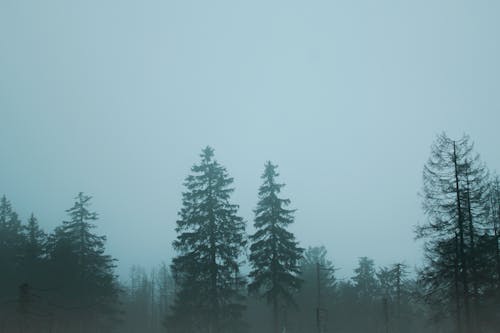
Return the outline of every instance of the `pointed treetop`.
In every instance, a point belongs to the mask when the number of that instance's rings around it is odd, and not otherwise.
[[[2,196],[1,201],[1,205],[10,205],[10,203],[7,199],[5,194],[3,195]]]
[[[202,152],[200,155],[200,156],[204,162],[208,162],[211,161],[214,155],[214,150],[212,147],[208,146],[206,146],[202,151]]]
[[[37,218],[35,216],[33,212],[32,212],[28,220],[28,224],[31,225],[37,224]]]
[[[267,160],[263,174],[261,176],[263,183],[259,189],[259,196],[264,197],[270,195],[274,196],[281,191],[281,188],[285,186],[283,183],[277,183],[276,178],[280,175],[277,171],[278,166]],[[288,200],[284,200],[285,205],[287,205]]]
[[[10,202],[5,195],[3,195],[0,201],[0,208],[2,211],[9,212],[12,210],[12,207]]]
[[[7,199],[5,195],[3,195],[0,201],[0,225],[2,224],[6,224],[12,212],[12,209],[11,204]]]
[[[70,214],[69,215],[74,218],[81,215],[84,220],[88,219],[89,220],[97,220],[98,216],[97,213],[88,211],[88,207],[90,206],[90,202],[89,202],[92,198],[92,196],[85,195],[83,192],[79,192],[77,196],[74,199],[75,201],[73,206],[65,211]]]
[[[265,169],[263,175],[260,177],[263,179],[270,181],[279,176],[279,174],[276,170],[278,166],[277,165],[273,165],[271,161],[267,161],[265,165]]]

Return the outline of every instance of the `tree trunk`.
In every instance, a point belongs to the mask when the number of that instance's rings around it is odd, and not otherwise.
[[[457,203],[458,222],[459,242],[460,242],[459,246],[461,269],[461,275],[463,287],[464,309],[465,313],[465,317],[466,333],[471,333],[470,316],[469,294],[469,290],[467,274],[467,263],[465,254],[464,225],[461,203],[460,188],[458,174],[458,170],[456,150],[456,145],[453,141],[453,158],[454,168],[456,197]]]
[[[461,333],[462,331],[462,323],[460,298],[459,281],[459,271],[458,252],[459,254],[458,247],[458,236],[456,232],[455,234],[454,241],[455,247],[454,270],[454,277],[455,299],[456,322],[456,327],[457,333]]]
[[[476,251],[474,233],[474,229],[472,212],[470,194],[471,188],[470,186],[468,165],[466,172],[467,192],[467,201],[469,230],[470,254],[473,261],[476,258]],[[475,263],[473,262],[471,264],[472,275],[473,293],[473,304],[474,306],[472,310],[473,318],[471,325],[473,327],[473,331],[477,333],[479,330],[477,318],[478,300],[477,300],[479,292],[478,291],[478,277]]]

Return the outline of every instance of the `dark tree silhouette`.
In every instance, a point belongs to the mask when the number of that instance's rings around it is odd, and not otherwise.
[[[477,249],[480,225],[484,222],[485,208],[485,184],[487,173],[478,156],[473,151],[473,146],[468,136],[464,136],[459,140],[453,140],[441,133],[433,144],[430,157],[424,168],[423,207],[429,221],[417,228],[417,237],[426,239],[426,256],[427,262],[421,274],[422,280],[427,288],[428,295],[440,295],[441,299],[432,298],[440,303],[447,299],[448,312],[455,312],[457,332],[477,332],[477,313],[481,279],[479,273],[482,252]]]
[[[178,289],[172,315],[167,322],[169,326],[175,326],[177,331],[188,332],[192,331],[209,332],[236,332],[242,327],[241,317],[244,309],[242,292],[246,282],[240,272],[240,257],[246,245],[244,233],[245,224],[242,218],[237,215],[238,206],[230,202],[233,179],[229,177],[226,169],[214,159],[214,150],[207,146],[202,152],[200,163],[193,166],[191,170],[193,174],[188,176],[184,184],[187,190],[184,194],[176,230],[178,235],[173,244],[179,255],[173,259],[172,270]]]
[[[376,276],[375,269],[374,261],[367,257],[360,257],[358,263],[358,267],[354,269],[355,275],[352,279],[357,292],[360,299],[367,302],[371,301],[377,295],[378,289],[378,285]]]
[[[17,288],[19,284],[19,279],[18,279],[22,255],[22,248],[24,240],[21,223],[16,212],[12,208],[10,201],[4,196],[0,200],[0,267],[2,267],[2,272],[0,275],[0,297],[5,300],[7,298],[17,294]]]
[[[313,247],[307,247],[300,262],[301,272],[300,277],[303,281],[301,288],[296,298],[299,307],[299,311],[294,316],[299,327],[303,329],[308,328],[323,332],[328,331],[328,314],[332,314],[333,308],[333,303],[336,299],[336,291],[337,281],[335,275],[335,268],[333,264],[327,257],[327,249],[323,246],[317,246]]]
[[[45,247],[47,239],[47,235],[40,227],[37,219],[32,213],[28,220],[28,224],[24,226],[25,241],[24,248],[24,259],[30,263],[34,261],[42,259],[45,253]]]
[[[268,303],[272,304],[274,325],[274,333],[279,332],[279,307],[294,303],[294,295],[299,289],[301,284],[299,263],[302,257],[303,249],[299,247],[295,237],[287,228],[294,220],[293,215],[294,211],[286,208],[290,203],[290,199],[283,199],[278,196],[284,184],[277,183],[276,179],[279,175],[276,171],[277,166],[267,161],[262,177],[263,183],[259,189],[259,199],[255,213],[255,223],[256,233],[250,236],[252,243],[250,249],[250,261],[252,268],[250,275],[252,280],[249,286],[250,291],[266,297]]]
[[[97,235],[91,231],[95,228],[94,221],[98,220],[97,213],[89,210],[91,197],[80,192],[75,199],[74,205],[66,211],[71,219],[62,223],[50,237],[48,244],[53,288],[59,291],[54,298],[61,318],[66,318],[71,324],[85,332],[95,330],[110,325],[110,319],[114,319],[117,313],[116,305],[120,291],[114,273],[115,259],[105,253],[105,245],[106,237]]]

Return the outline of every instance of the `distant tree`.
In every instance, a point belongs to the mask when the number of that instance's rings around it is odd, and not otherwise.
[[[390,325],[395,327],[397,331],[408,331],[408,327],[409,317],[408,311],[410,306],[409,304],[412,285],[408,279],[408,273],[407,266],[402,263],[397,263],[387,267],[381,267],[377,273],[378,283],[381,295],[387,305],[387,314]],[[405,317],[405,321],[403,326],[403,317]]]
[[[301,273],[302,280],[305,282],[307,279],[310,283],[314,280],[314,288],[317,289],[317,280],[320,284],[320,290],[326,299],[327,298],[333,295],[337,281],[335,275],[336,269],[331,261],[327,257],[328,253],[324,246],[317,246],[313,247],[308,247],[304,252],[302,260],[300,261]],[[319,277],[317,276],[319,271]]]
[[[363,332],[364,326],[363,328],[362,322],[366,321],[366,317],[371,315],[371,313],[367,313],[363,306],[360,307],[357,292],[354,285],[350,279],[338,281],[336,287],[335,300],[333,308],[330,315],[334,328],[330,331],[335,332]]]
[[[399,307],[402,301],[403,295],[406,293],[405,288],[405,283],[407,279],[408,273],[406,264],[401,263],[397,263],[387,267],[381,267],[377,273],[378,282],[382,295],[388,298],[393,301]]]
[[[403,303],[404,299],[407,299],[411,291],[409,287],[408,278],[408,268],[406,264],[399,262],[392,266],[393,283],[395,291],[396,315],[398,321],[401,321],[401,315]]]
[[[135,265],[131,267],[130,276],[130,283],[127,289],[127,298],[125,304],[125,321],[123,330],[130,332],[148,331],[153,332],[151,326],[154,309],[154,293],[153,295],[154,285],[152,279],[146,272],[144,268]]]
[[[16,212],[12,208],[10,201],[9,201],[4,194],[0,200],[0,227],[2,227],[2,232],[10,231],[19,232],[21,231],[21,223]],[[6,244],[7,240],[6,238],[2,238],[2,245]],[[1,235],[5,237],[7,235],[3,234]]]
[[[143,267],[136,265],[132,266],[129,278],[129,282],[123,287],[124,291],[121,301],[124,315],[119,327],[119,332],[130,333],[141,332],[156,333],[165,332],[165,317],[170,314],[167,309],[172,303],[174,285],[168,267],[165,263],[161,263],[157,268],[153,268],[148,275]]]
[[[175,294],[175,284],[169,268],[163,261],[159,266],[158,273],[157,283],[158,297],[158,307],[159,319],[160,323],[165,324],[165,320],[170,314],[170,306],[172,305]]]
[[[31,286],[42,286],[46,284],[47,272],[46,251],[47,239],[47,235],[40,227],[38,221],[32,213],[26,225],[23,226],[23,230],[24,240],[21,252],[21,278],[23,283],[27,283]]]
[[[332,314],[333,304],[336,300],[336,289],[337,281],[335,275],[335,268],[332,262],[328,258],[328,253],[324,246],[307,247],[300,262],[301,272],[300,277],[303,281],[301,288],[297,296],[297,302],[299,307],[298,312],[295,316],[299,326],[303,329],[309,331],[317,330],[318,323],[325,332],[327,329],[327,314]]]
[[[369,301],[373,299],[377,295],[378,291],[378,285],[376,276],[375,269],[374,261],[367,257],[360,257],[358,263],[358,267],[354,269],[355,275],[352,279],[354,283],[354,286],[357,291],[358,296],[361,300],[365,301]]]
[[[396,292],[395,279],[395,271],[388,267],[380,267],[376,274],[382,295],[387,298],[392,300],[395,296]]]
[[[0,299],[5,299],[17,294],[17,289],[20,284],[20,267],[22,259],[22,248],[24,241],[22,230],[21,222],[17,214],[12,208],[10,201],[4,195],[0,200],[0,265],[2,272],[0,275]]]
[[[276,179],[279,175],[276,170],[278,167],[267,161],[262,177],[263,183],[259,189],[259,199],[255,213],[255,224],[256,232],[250,236],[252,243],[250,249],[250,261],[252,269],[249,275],[252,280],[249,286],[249,291],[266,297],[268,303],[272,304],[274,325],[274,333],[280,332],[279,323],[279,313],[280,307],[295,303],[294,296],[299,289],[301,284],[299,264],[302,258],[303,249],[299,247],[295,237],[287,228],[294,220],[293,215],[294,211],[286,208],[290,203],[290,199],[283,199],[278,196],[284,184],[277,183]]]
[[[19,310],[23,310],[18,301],[19,287],[22,283],[22,275],[21,271],[22,263],[22,248],[24,240],[21,223],[16,212],[14,211],[10,202],[4,195],[0,200],[0,324],[6,331],[17,329],[18,322],[23,320],[19,316]]]
[[[24,259],[31,261],[40,260],[44,256],[45,252],[45,247],[47,239],[47,235],[40,227],[37,219],[32,212],[27,224],[24,228],[25,239],[24,250],[25,250]]]
[[[500,292],[500,177],[496,175],[490,180],[487,195],[488,204],[487,219],[487,227],[488,233],[492,236],[491,243],[495,265],[495,271],[493,275],[494,276],[496,289]]]
[[[354,294],[354,301],[355,307],[350,315],[358,319],[351,324],[355,330],[362,331],[368,331],[373,327],[383,325],[384,303],[383,297],[380,297],[380,290],[377,279],[374,261],[367,257],[360,257],[358,260],[358,265],[354,270],[354,275],[351,279],[352,283],[352,287]]]
[[[244,309],[242,292],[246,282],[240,271],[240,257],[244,250],[246,243],[244,234],[245,224],[242,218],[237,215],[238,206],[230,202],[230,196],[233,191],[231,185],[234,181],[229,176],[225,168],[214,159],[214,150],[207,146],[201,153],[201,162],[192,167],[193,174],[188,176],[184,184],[187,190],[182,196],[183,199],[176,230],[178,235],[173,244],[178,256],[174,258],[171,266],[178,290],[173,308],[173,312],[167,321],[167,325],[179,332],[236,332],[242,328],[241,316]]]

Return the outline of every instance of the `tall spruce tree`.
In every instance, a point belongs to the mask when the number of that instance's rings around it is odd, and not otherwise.
[[[268,161],[265,165],[265,169],[262,176],[263,182],[259,189],[258,195],[259,199],[255,213],[254,225],[257,231],[250,238],[252,242],[250,249],[250,261],[252,268],[250,275],[252,280],[249,286],[249,291],[264,296],[273,309],[273,324],[275,333],[280,332],[280,308],[294,303],[294,295],[299,289],[301,284],[300,273],[300,262],[302,257],[303,249],[299,247],[294,235],[286,229],[294,220],[294,211],[286,208],[290,203],[289,199],[280,198],[279,194],[284,184],[278,183],[275,179],[280,175],[276,172],[277,167]]]
[[[75,199],[74,205],[66,211],[70,218],[57,228],[54,233],[49,239],[48,245],[49,249],[49,259],[53,276],[53,282],[59,291],[56,301],[62,311],[60,316],[65,316],[67,312],[63,309],[71,309],[72,325],[76,325],[83,332],[96,330],[111,326],[117,312],[116,307],[120,290],[114,273],[115,261],[110,255],[105,254],[105,245],[106,237],[97,235],[91,230],[96,227],[94,223],[98,218],[97,213],[89,210],[91,197],[80,192]]]
[[[184,184],[187,190],[182,195],[182,205],[176,227],[177,237],[173,244],[174,248],[179,254],[174,258],[171,266],[178,290],[173,308],[173,313],[167,320],[167,325],[179,332],[236,332],[242,328],[241,316],[244,309],[242,292],[246,282],[240,272],[241,256],[246,245],[244,220],[237,215],[238,206],[230,202],[233,179],[228,174],[225,168],[214,159],[214,150],[207,146],[200,155],[202,161],[191,168],[192,174],[187,177]]]

